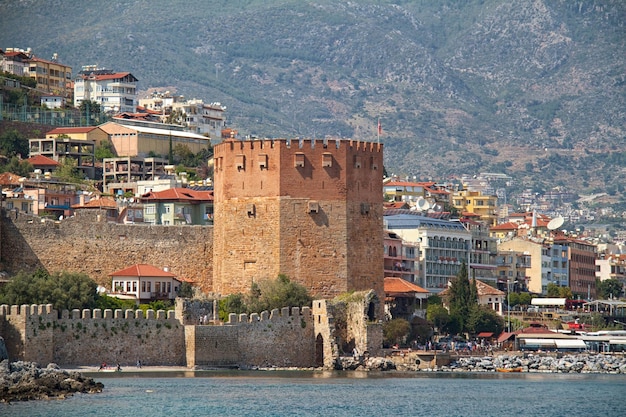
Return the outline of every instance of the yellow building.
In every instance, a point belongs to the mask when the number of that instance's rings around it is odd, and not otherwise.
[[[184,145],[194,154],[210,147],[210,138],[194,133],[183,131],[181,126],[170,125],[159,123],[122,120],[115,122],[109,122],[99,126],[103,131],[107,133],[118,157],[146,157],[152,155],[160,155],[164,157],[169,156],[170,140],[173,147]]]
[[[28,69],[26,75],[36,80],[37,84],[36,88],[41,91],[65,97],[70,103],[73,97],[72,67],[61,64],[55,59],[50,61],[33,56],[28,61]]]
[[[466,212],[473,213],[479,216],[480,221],[490,225],[495,225],[497,221],[497,196],[484,195],[479,191],[460,190],[454,192],[452,199],[452,205],[461,212]]]
[[[108,134],[98,127],[96,126],[87,126],[83,127],[62,127],[56,128],[46,133],[46,139],[58,138],[60,136],[67,136],[72,139],[78,140],[93,141],[98,146],[103,142],[107,142],[109,139]]]

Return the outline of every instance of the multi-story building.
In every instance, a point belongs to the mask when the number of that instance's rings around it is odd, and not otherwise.
[[[416,273],[415,269],[416,265],[415,261],[417,253],[420,249],[417,245],[403,241],[399,236],[392,232],[385,231],[384,244],[384,271],[385,277],[398,277],[410,282],[415,282],[416,277]]]
[[[140,200],[143,204],[143,222],[149,224],[172,225],[204,225],[212,223],[213,215],[213,191],[199,191],[187,188],[173,188],[161,191],[150,192],[140,197]]]
[[[72,67],[65,65],[58,62],[56,54],[55,53],[52,60],[47,60],[34,56],[30,56],[28,62],[29,67],[27,75],[35,80],[37,84],[36,87],[39,91],[62,96],[66,98],[70,101],[73,95],[72,80]]]
[[[386,210],[383,219],[385,228],[401,237],[404,241],[419,246],[419,268],[420,274],[416,282],[420,286],[433,293],[438,293],[447,287],[449,280],[457,275],[463,262],[467,265],[472,241],[472,234],[460,222],[427,217],[410,210]]]
[[[58,162],[62,162],[69,158],[77,162],[76,168],[79,172],[81,178],[95,179],[95,142],[86,140],[67,138],[69,137],[50,137],[52,138],[29,139],[29,149],[30,157],[34,157],[39,155],[47,157]]]
[[[78,108],[84,100],[88,100],[96,102],[100,104],[104,112],[120,113],[125,112],[134,112],[137,104],[137,85],[138,79],[129,72],[116,72],[106,69],[99,69],[94,66],[87,66],[83,68],[74,81],[74,106]]]
[[[531,256],[528,254],[511,250],[498,251],[496,258],[497,274],[497,288],[503,291],[528,291],[528,284],[529,278],[527,271],[531,266]]]
[[[472,237],[471,242],[470,260],[468,265],[470,277],[483,282],[493,287],[497,287],[497,270],[496,266],[497,244],[497,239],[490,236],[489,227],[481,221],[476,221],[469,218],[462,218],[461,223],[465,225],[466,229],[470,231]]]
[[[190,131],[198,134],[207,135],[211,138],[213,144],[220,143],[222,136],[222,131],[226,125],[226,120],[225,115],[226,107],[217,102],[211,103],[205,103],[201,100],[197,99],[185,100],[184,96],[175,96],[166,92],[165,94],[157,93],[145,98],[139,100],[139,107],[149,111],[158,112],[161,116],[161,121],[165,122],[167,118],[171,115],[173,111],[180,111],[182,116],[181,125]]]
[[[601,254],[600,256],[596,261],[596,277],[601,281],[612,279],[619,281],[622,285],[623,288],[626,288],[626,254]]]
[[[561,235],[554,238],[554,245],[558,244],[568,249],[569,261],[569,286],[574,296],[579,296],[586,299],[594,299],[596,296],[596,268],[597,250],[595,245],[588,242],[572,238],[564,235]]]
[[[30,52],[29,50],[25,51],[14,48],[8,48],[4,51],[0,51],[0,70],[12,74],[19,76],[29,76],[29,56]]]
[[[454,192],[452,198],[452,204],[461,212],[473,213],[478,215],[478,220],[486,224],[491,226],[496,224],[498,216],[497,207],[498,198],[494,195],[486,195],[479,191],[458,190]]]
[[[505,257],[508,252],[515,253],[521,253],[530,258],[530,267],[520,268],[525,270],[525,276],[528,277],[527,284],[528,291],[538,294],[546,294],[548,284],[553,282],[551,269],[552,259],[549,246],[544,245],[543,242],[531,240],[523,238],[515,238],[500,243],[498,246],[498,252]],[[515,276],[521,277],[521,271],[506,268],[508,282],[508,270]],[[503,266],[507,266],[505,261]]]
[[[382,172],[383,144],[343,140],[231,140],[215,145],[215,217],[213,253],[213,291],[220,294],[247,293],[255,282],[272,279],[282,274],[303,285],[316,297],[331,298],[346,292],[374,290],[380,301],[379,305],[371,304],[371,320],[381,316],[384,296],[383,275]]]
[[[147,158],[125,156],[127,157],[109,158],[103,158],[103,192],[118,195],[123,195],[126,193],[138,194],[138,181],[154,180],[162,176],[166,175],[166,168],[168,161],[164,159],[153,157]]]
[[[108,122],[99,126],[108,136],[117,156],[122,157],[145,157],[158,155],[167,158],[171,149],[180,144],[186,147],[191,153],[198,153],[209,148],[210,142],[207,137],[183,130],[181,126],[165,124],[154,122],[134,120],[128,120],[116,118],[114,122]]]

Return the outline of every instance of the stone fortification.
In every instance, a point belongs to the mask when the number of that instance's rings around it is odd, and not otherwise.
[[[260,314],[242,315],[230,314],[228,322],[221,326],[186,326],[185,331],[188,367],[210,367],[219,366],[242,367],[315,367],[315,328],[310,308],[306,307],[301,309],[297,308],[266,311]]]
[[[175,317],[174,312],[148,310],[145,316],[142,310],[82,310],[62,311],[60,315],[49,305],[36,305],[10,306],[0,305],[1,330],[10,357],[44,364],[55,363],[62,365],[95,365],[101,363],[131,365],[140,360],[146,364],[181,366],[185,365],[184,327]]]
[[[382,144],[342,140],[278,140],[227,141],[215,146],[214,292],[224,294],[249,291],[251,284],[283,274],[307,287],[316,298],[331,298],[345,292],[373,289],[383,298],[382,240]]]
[[[190,279],[198,283],[203,292],[211,292],[212,283],[212,253],[213,231],[212,226],[192,226],[128,225],[106,222],[105,213],[81,211],[74,216],[60,221],[44,220],[38,217],[21,214],[15,216],[15,212],[4,212],[1,228],[1,247],[3,268],[14,273],[22,270],[33,273],[39,267],[51,272],[67,271],[87,274],[99,284],[111,288],[110,273],[138,263],[150,264],[161,268],[166,267],[177,276]]]

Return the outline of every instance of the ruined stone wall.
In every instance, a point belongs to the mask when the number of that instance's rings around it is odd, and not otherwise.
[[[251,314],[249,320],[246,314],[240,315],[238,319],[239,326],[239,349],[242,363],[253,366],[306,367],[314,366],[315,360],[315,335],[313,319],[310,308],[304,306],[301,310],[295,307],[290,310],[289,308],[277,309],[259,314]],[[233,324],[237,316],[231,314],[229,323]]]
[[[106,216],[93,212],[84,212],[60,221],[43,220],[39,217],[22,214],[3,215],[0,242],[3,268],[14,273],[21,270],[32,272],[38,268],[43,268],[50,272],[64,271],[87,274],[99,284],[110,288],[111,284],[109,274],[137,263],[150,264],[160,268],[166,267],[177,276],[195,281],[203,292],[210,292],[212,288],[212,273],[213,227],[209,226],[128,225],[106,222]]]
[[[185,366],[186,362],[186,352],[184,346],[184,326],[176,319],[173,311],[168,312],[148,310],[145,318],[142,310],[82,310],[64,311],[60,314],[50,306],[8,306],[2,305],[0,309],[0,317],[8,323],[4,328],[11,327],[17,329],[22,340],[21,351],[14,350],[21,345],[13,339],[17,333],[2,336],[11,343],[7,345],[10,358],[37,362],[44,364],[52,362],[62,365],[97,365],[103,362],[110,364],[119,363],[123,366],[134,366],[138,360],[147,365]]]

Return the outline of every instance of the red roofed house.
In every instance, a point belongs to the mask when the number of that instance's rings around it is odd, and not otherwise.
[[[393,318],[403,318],[410,321],[414,316],[425,317],[424,301],[431,295],[430,292],[417,285],[400,278],[394,277],[384,277],[385,306],[385,313]]]
[[[487,306],[498,313],[499,315],[503,315],[503,306],[506,301],[506,293],[488,285],[476,279],[476,284],[478,296],[478,304],[481,305]],[[449,292],[449,287],[438,294],[444,299],[444,307],[448,308],[448,304],[447,300]]]
[[[128,112],[133,113],[137,104],[137,78],[128,72],[115,72],[111,70],[103,69],[97,69],[94,65],[83,69],[75,79],[74,90],[74,106],[79,107],[83,100],[88,100],[100,103],[104,111],[116,113],[123,112]]]
[[[150,192],[140,197],[140,201],[144,204],[144,213],[143,217],[145,223],[168,225],[182,225],[186,224],[201,225],[212,224],[213,218],[213,190],[207,190],[200,191],[189,188],[172,188],[166,190],[154,192]]]
[[[118,298],[135,300],[139,303],[157,300],[171,300],[175,299],[180,288],[181,282],[174,274],[165,269],[160,269],[154,266],[145,264],[137,264],[127,268],[114,272],[109,275],[112,279],[112,290],[109,295]]]
[[[90,211],[100,212],[104,212],[106,222],[107,221],[117,221],[118,209],[116,201],[110,197],[102,197],[100,198],[95,198],[85,202],[83,197],[82,200],[79,204],[72,205],[71,208],[75,211],[85,210]],[[85,196],[81,194],[81,197]]]
[[[59,127],[49,131],[45,135],[46,139],[58,138],[60,136],[67,136],[72,139],[88,141],[93,141],[97,147],[104,142],[109,142],[109,134],[97,126],[86,126],[84,127]]]
[[[27,159],[27,162],[31,164],[33,168],[41,170],[41,173],[45,174],[46,173],[50,173],[55,170],[61,164],[53,159],[43,155],[36,155]]]

